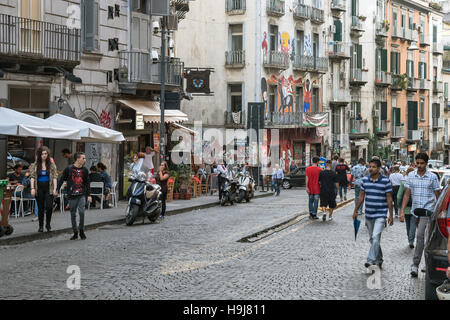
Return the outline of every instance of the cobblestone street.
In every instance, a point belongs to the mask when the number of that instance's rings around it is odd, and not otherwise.
[[[385,262],[381,274],[381,289],[375,290],[367,288],[368,275],[364,266],[369,248],[368,236],[363,219],[357,241],[354,240],[352,216],[353,203],[337,211],[332,222],[312,221],[307,219],[254,243],[240,243],[239,239],[294,217],[307,209],[307,198],[304,189],[282,191],[281,196],[257,199],[248,204],[235,205],[231,207],[216,207],[167,217],[162,224],[136,225],[132,227],[117,225],[105,226],[87,233],[88,240],[68,241],[70,235],[63,235],[48,239],[11,246],[0,247],[0,272],[10,275],[1,279],[0,299],[259,299],[423,299],[424,272],[416,280],[410,277],[409,272],[413,251],[409,249],[404,225],[395,220],[394,225],[383,232],[382,245]],[[81,289],[72,291],[67,288],[66,282],[69,275],[66,271],[69,265],[78,265],[81,271]]]

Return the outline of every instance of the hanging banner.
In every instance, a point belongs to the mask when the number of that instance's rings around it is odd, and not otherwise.
[[[329,117],[328,113],[303,113],[302,122],[303,127],[328,127],[329,125]]]
[[[158,133],[154,133],[153,135],[154,149],[156,152],[160,152],[160,134]]]

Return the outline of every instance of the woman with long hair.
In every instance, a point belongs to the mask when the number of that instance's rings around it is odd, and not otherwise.
[[[161,186],[162,197],[161,198],[162,203],[161,216],[162,220],[165,216],[166,208],[166,202],[168,190],[168,180],[170,176],[168,165],[166,161],[162,161],[160,166],[155,178],[156,179],[156,183]]]
[[[29,169],[30,175],[31,195],[37,199],[38,208],[39,228],[38,232],[43,232],[44,218],[44,213],[45,211],[46,228],[49,233],[51,230],[51,220],[54,196],[58,196],[57,189],[57,169],[55,163],[51,159],[49,147],[43,146],[38,149],[36,156],[36,162],[31,165]]]

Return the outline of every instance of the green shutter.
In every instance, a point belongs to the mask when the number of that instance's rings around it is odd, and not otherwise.
[[[353,43],[350,47],[350,68],[351,72],[353,72],[354,64],[354,53],[355,49]]]
[[[408,130],[417,130],[418,128],[418,117],[417,102],[412,101],[408,101],[408,125],[407,123]]]
[[[395,74],[395,53],[393,52],[391,52],[391,73],[394,74]]]
[[[340,20],[336,20],[335,19],[334,24],[336,28],[336,33],[334,35],[334,41],[338,41],[341,42],[342,40],[342,22]]]
[[[436,43],[437,43],[437,26],[435,25],[433,25],[433,42]]]
[[[388,64],[387,55],[387,51],[386,49],[382,49],[381,52],[381,70],[385,72],[389,71],[388,70]]]
[[[448,83],[446,83],[444,84],[445,90],[445,99],[448,99]]]
[[[399,108],[393,108],[394,115],[395,121],[395,126],[400,126],[401,124],[401,109]]]
[[[360,0],[352,0],[352,16],[359,16],[358,9],[358,1]]]
[[[387,102],[381,102],[381,120],[387,120]]]
[[[362,69],[362,45],[356,45],[357,53],[357,67],[358,69]]]

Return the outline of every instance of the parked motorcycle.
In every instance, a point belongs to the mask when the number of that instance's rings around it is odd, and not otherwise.
[[[255,184],[254,180],[248,171],[244,173],[240,173],[238,179],[238,191],[237,202],[240,203],[245,199],[248,203],[250,199],[254,197]]]
[[[134,223],[139,213],[143,215],[143,224],[146,216],[151,222],[155,222],[161,214],[161,206],[162,204],[160,198],[162,193],[159,185],[149,183],[147,180],[147,176],[143,171],[138,173],[134,173],[130,176],[129,180],[131,183],[127,191],[127,195],[128,205],[126,211],[126,225],[130,226]]]
[[[237,187],[238,183],[237,180],[232,177],[227,177],[225,183],[221,201],[220,202],[221,206],[225,206],[228,201],[232,206],[236,200],[237,196],[238,189]]]

